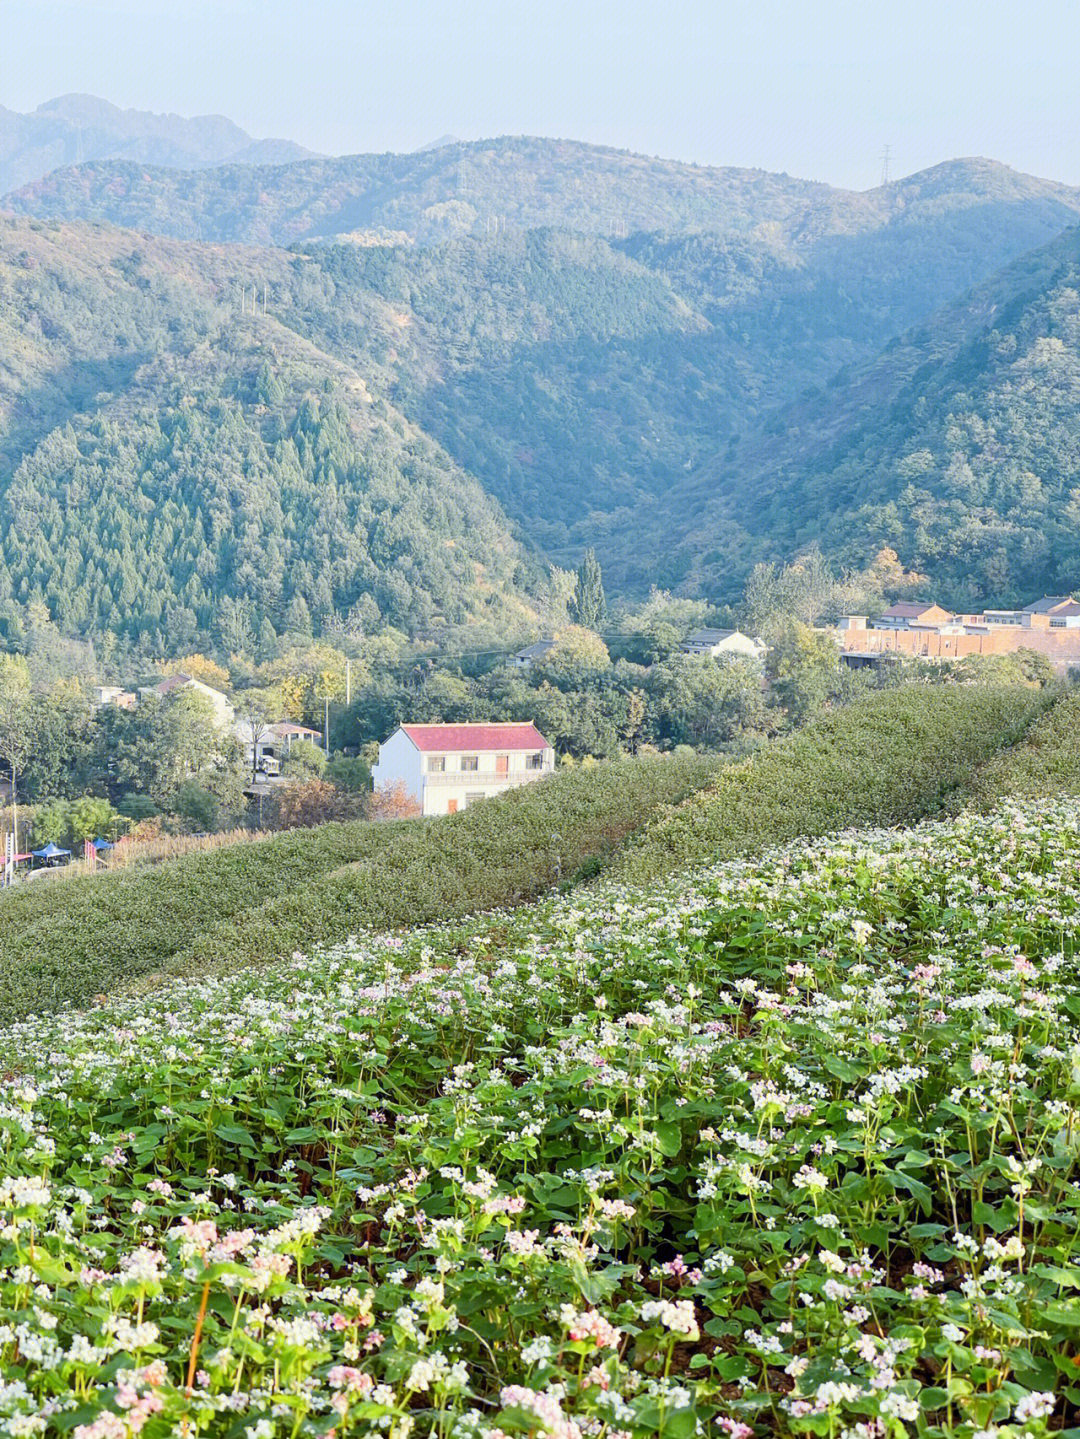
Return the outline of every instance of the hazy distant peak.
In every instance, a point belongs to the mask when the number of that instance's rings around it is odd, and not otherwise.
[[[120,108],[99,97],[79,92],[70,92],[40,103],[32,113],[36,115],[59,115],[66,119],[85,121],[89,119],[114,119],[123,113]]]
[[[1037,193],[1044,196],[1056,192],[1073,196],[1076,191],[1062,183],[1033,176],[994,159],[983,157],[956,157],[913,173],[871,192],[878,195],[901,192],[928,199],[940,196],[969,192],[982,198],[1022,196]]]
[[[423,153],[433,151],[438,149],[463,143],[460,138],[448,133],[417,147],[413,153]]]
[[[125,160],[172,169],[196,170],[223,164],[261,164],[284,163],[311,156],[311,152],[289,140],[256,140],[229,118],[218,114],[187,117],[174,114],[121,108],[97,96],[71,92],[46,101],[29,114],[0,109],[0,191],[32,183],[65,166],[107,160]]]

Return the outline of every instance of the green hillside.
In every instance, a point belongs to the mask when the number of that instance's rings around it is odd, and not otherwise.
[[[856,825],[909,823],[935,811],[954,789],[963,790],[992,756],[1018,742],[1051,701],[1043,691],[972,686],[916,686],[877,693],[837,711],[743,763],[725,765],[711,756],[638,757],[565,772],[439,821],[333,825],[176,859],[143,871],[68,878],[49,887],[27,886],[0,896],[0,1022],[64,1004],[87,1004],[95,995],[147,978],[227,971],[282,958],[307,945],[336,943],[363,929],[404,926],[516,904],[554,884],[583,878],[611,862],[617,875],[645,881],[679,867],[761,852],[792,838],[835,832]]]
[[[812,541],[841,564],[860,565],[887,543],[955,604],[1010,600],[1080,583],[1071,513],[1075,238],[1047,241],[1080,213],[1078,193],[981,161],[956,161],[861,196],[754,172],[708,170],[562,142],[508,140],[405,155],[304,162],[265,170],[141,171],[128,182],[98,165],[60,174],[13,204],[213,238],[182,242],[73,221],[0,221],[0,505],[0,600],[42,597],[66,632],[140,642],[156,653],[214,641],[215,605],[238,603],[247,629],[315,629],[369,596],[371,619],[418,633],[435,621],[494,624],[511,637],[528,624],[529,592],[547,560],[576,565],[587,545],[598,548],[612,595],[642,593],[652,582],[731,601],[757,558],[785,558]],[[466,224],[448,197],[464,182],[479,205]],[[237,243],[305,236],[292,250]]]
[[[591,233],[719,227],[731,232],[748,231],[764,219],[782,222],[787,230],[803,222],[808,203],[843,209],[858,201],[825,186],[760,171],[699,167],[571,141],[506,137],[409,154],[360,155],[266,167],[219,166],[212,170],[183,172],[119,161],[101,161],[62,169],[5,197],[8,208],[42,216],[95,219],[190,239],[244,241],[276,244],[365,230],[403,231],[427,243],[491,228],[496,222],[525,229],[551,225]]]
[[[982,245],[1009,245],[1009,228],[1025,227],[1031,245],[1062,227],[1080,210],[1080,191],[1019,173],[981,158],[950,161],[876,190],[858,193],[759,170],[700,166],[567,140],[526,137],[502,137],[412,153],[318,158],[267,166],[229,165],[186,171],[106,159],[60,169],[4,197],[11,210],[45,217],[100,220],[179,238],[276,244],[361,232],[402,232],[424,243],[509,228],[555,227],[609,237],[644,232],[741,235],[802,250],[837,237],[894,228],[900,234],[936,225],[943,235],[981,235]]]
[[[97,994],[141,980],[229,969],[282,957],[298,944],[340,940],[361,929],[405,926],[520,903],[610,852],[661,806],[677,802],[704,782],[720,763],[714,756],[636,757],[565,772],[438,821],[332,824],[184,857],[141,871],[66,878],[51,886],[27,886],[0,894],[0,1024],[36,1011],[89,1003]]]
[[[984,602],[1022,603],[1038,592],[1065,592],[1080,585],[1080,532],[1076,497],[1080,468],[1080,232],[1075,229],[1015,263],[887,348],[877,360],[839,376],[823,392],[783,410],[719,462],[709,464],[671,495],[671,512],[689,517],[694,531],[682,559],[692,552],[699,580],[710,589],[722,574],[733,582],[758,556],[788,552],[813,540],[847,563],[858,564],[884,544],[894,546],[906,566],[929,574],[942,600],[960,609]]]
[[[713,781],[672,811],[655,818],[619,858],[616,874],[638,883],[682,868],[758,853],[776,843],[853,828],[906,824],[936,812],[954,796],[959,802],[997,752],[1008,755],[1053,701],[1045,692],[1008,688],[909,686],[867,697],[827,715],[785,739],[720,772]]]
[[[448,624],[488,623],[513,632],[528,621],[520,596],[520,556],[501,512],[437,444],[368,387],[362,372],[327,353],[269,314],[250,314],[252,284],[303,285],[301,260],[279,253],[180,245],[109,231],[0,220],[0,601],[43,599],[63,631],[140,641],[152,653],[176,653],[217,633],[226,599],[250,636],[266,625],[303,634],[362,602],[369,627],[384,623],[415,632],[440,615]],[[386,305],[369,295],[356,301],[370,346],[395,327]]]

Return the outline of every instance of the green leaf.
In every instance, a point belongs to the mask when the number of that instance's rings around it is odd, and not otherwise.
[[[257,1150],[256,1142],[250,1131],[241,1125],[231,1124],[222,1124],[214,1126],[214,1133],[226,1143],[241,1146],[253,1151]]]
[[[688,1439],[695,1433],[697,1422],[696,1411],[692,1408],[682,1408],[665,1417],[663,1425],[663,1432],[667,1439]]]
[[[1038,1309],[1038,1319],[1057,1326],[1069,1328],[1080,1328],[1080,1301],[1046,1301]]]
[[[660,1121],[655,1126],[655,1131],[661,1151],[665,1156],[671,1158],[678,1155],[682,1146],[682,1132],[680,1127],[677,1123],[670,1121]]]
[[[932,1211],[933,1194],[930,1188],[924,1182],[909,1175],[900,1170],[894,1170],[888,1175],[894,1187],[906,1191],[915,1198],[924,1214],[929,1215]]]
[[[863,1077],[863,1071],[860,1067],[833,1054],[827,1054],[823,1061],[825,1068],[832,1074],[846,1083],[853,1083]]]

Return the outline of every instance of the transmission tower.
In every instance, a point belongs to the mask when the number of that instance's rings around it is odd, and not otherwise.
[[[891,146],[887,144],[884,147],[882,157],[882,171],[881,186],[887,186],[890,182],[890,160]]]

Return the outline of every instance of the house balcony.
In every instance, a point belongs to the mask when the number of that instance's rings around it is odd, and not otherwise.
[[[508,772],[498,772],[493,770],[430,772],[423,774],[424,783],[435,787],[442,786],[467,787],[471,785],[484,786],[520,783],[539,778],[551,771],[543,769],[516,769]]]

